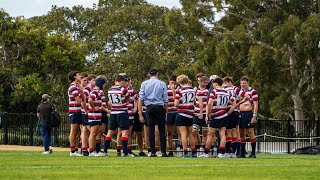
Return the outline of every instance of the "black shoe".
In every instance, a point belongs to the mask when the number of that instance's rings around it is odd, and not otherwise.
[[[165,153],[162,153],[162,157],[167,157],[169,156]]]
[[[132,152],[131,154],[133,154],[136,158],[138,155]]]
[[[157,155],[155,154],[151,154],[150,157],[157,157]]]
[[[85,156],[89,156],[89,152],[87,151],[82,151],[82,155]]]
[[[148,155],[143,152],[141,152],[140,151],[139,156],[144,157],[146,157]]]
[[[119,152],[117,152],[116,156],[119,157],[121,157],[121,153]]]
[[[173,152],[169,152],[168,155],[168,157],[174,157],[174,156]]]
[[[251,154],[247,157],[250,158],[256,158],[256,155],[255,154]]]
[[[237,158],[246,158],[246,156],[244,155],[237,155]]]

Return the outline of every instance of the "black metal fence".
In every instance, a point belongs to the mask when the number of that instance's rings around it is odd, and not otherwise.
[[[289,153],[298,148],[310,146],[319,145],[320,141],[320,121],[294,120],[296,121],[284,120],[258,120],[258,122],[255,126],[255,132],[258,137],[257,151],[261,153]],[[36,114],[31,113],[29,114],[3,113],[0,116],[0,144],[25,145],[29,146],[42,145],[39,124]],[[68,138],[69,134],[69,116],[66,114],[61,117],[63,118],[61,126],[53,130],[52,137],[52,142],[54,146],[69,147],[69,142]],[[133,144],[137,144],[135,138],[133,138]],[[247,143],[248,149],[250,149],[250,143]],[[116,143],[112,143],[112,147],[114,147]]]

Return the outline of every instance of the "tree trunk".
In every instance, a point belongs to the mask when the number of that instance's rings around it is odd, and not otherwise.
[[[303,124],[302,120],[306,120],[305,119],[303,111],[303,101],[299,94],[297,93],[298,91],[297,89],[296,92],[293,96],[292,94],[292,99],[294,103],[294,116],[295,120],[294,125],[296,133],[303,133],[304,129],[304,122]]]
[[[302,82],[301,78],[298,84],[297,83],[296,89],[291,96],[292,99],[294,103],[294,122],[295,132],[299,134],[302,133],[303,133],[304,127],[304,123],[301,121],[305,119],[303,111],[303,102],[301,92],[300,94],[302,87]],[[298,79],[298,72],[296,68],[296,60],[293,49],[289,47],[288,49],[290,53],[289,52],[290,57],[289,55],[290,72],[292,79],[293,82],[297,80],[295,79]]]

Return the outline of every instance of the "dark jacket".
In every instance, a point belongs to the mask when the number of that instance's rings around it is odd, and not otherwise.
[[[53,104],[49,102],[42,102],[39,106],[38,104],[37,111],[40,115],[41,122],[48,123],[49,123],[49,122],[51,118],[51,113],[55,108]]]

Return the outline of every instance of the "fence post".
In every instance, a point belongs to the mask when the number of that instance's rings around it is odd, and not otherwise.
[[[318,120],[320,119],[316,120],[316,129],[317,141],[317,145],[319,145],[320,143],[320,120]]]
[[[51,145],[58,146],[58,128],[54,128],[52,129],[53,131],[54,139],[53,140],[53,144]]]
[[[3,119],[4,131],[4,144],[6,144],[7,146],[8,142],[8,114],[6,111],[3,115]]]
[[[288,118],[287,123],[287,138],[290,138],[290,118]],[[287,153],[290,154],[290,139],[287,139]]]
[[[33,143],[33,116],[34,116],[32,112],[29,114],[29,145],[31,145],[32,147]]]
[[[261,127],[260,129],[261,125],[261,122],[260,121],[262,120],[258,119],[257,122],[257,135],[260,135],[261,133]],[[261,153],[260,152],[260,143],[261,143],[259,139],[258,141],[257,148],[257,152]]]

